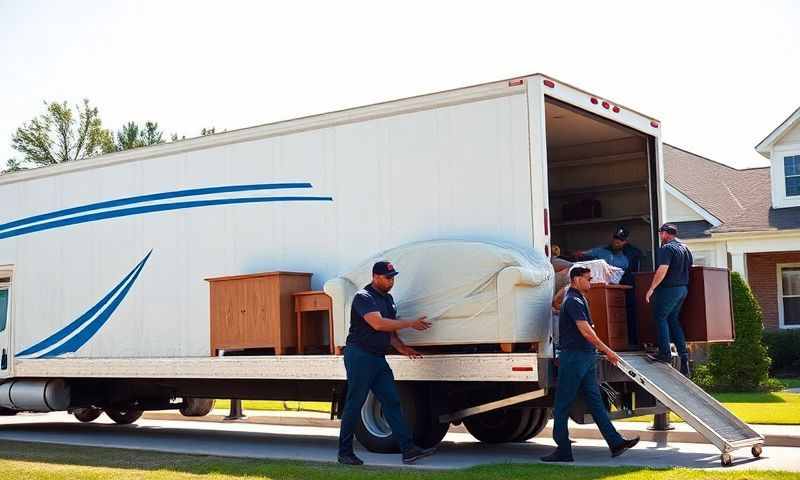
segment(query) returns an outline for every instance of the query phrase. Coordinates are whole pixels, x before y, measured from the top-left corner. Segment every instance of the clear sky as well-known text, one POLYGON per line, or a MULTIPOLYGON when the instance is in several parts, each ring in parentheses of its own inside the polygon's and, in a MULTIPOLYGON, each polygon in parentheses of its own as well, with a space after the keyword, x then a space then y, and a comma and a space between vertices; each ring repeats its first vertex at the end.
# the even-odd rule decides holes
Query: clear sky
POLYGON ((86 96, 99 108, 105 126, 116 129, 129 120, 155 120, 167 131, 195 137, 203 126, 232 129, 538 72, 544 73, 662 120, 665 141, 738 168, 767 164, 752 148, 800 105, 800 2, 794 1, 538 1, 446 2, 405 0, 401 2, 297 1, 34 1, 0 0, 0 164, 15 154, 9 142, 16 127, 43 111, 42 100, 78 102, 86 96))

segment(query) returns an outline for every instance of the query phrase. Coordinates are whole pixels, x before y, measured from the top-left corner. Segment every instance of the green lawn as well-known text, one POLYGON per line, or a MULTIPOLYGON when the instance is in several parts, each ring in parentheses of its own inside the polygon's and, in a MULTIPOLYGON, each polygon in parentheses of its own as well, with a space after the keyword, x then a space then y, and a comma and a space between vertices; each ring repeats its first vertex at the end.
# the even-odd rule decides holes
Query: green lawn
MULTIPOLYGON (((328 413, 330 412, 331 404, 328 402, 308 402, 286 401, 273 401, 251 400, 245 400, 243 403, 243 409, 247 410, 268 411, 314 411, 328 413)), ((230 402, 227 400, 216 399, 215 409, 230 409, 230 402)))
POLYGON ((800 378, 780 378, 779 381, 784 384, 785 388, 800 388, 800 378))
MULTIPOLYGON (((728 409, 746 423, 755 424, 800 425, 800 394, 781 392, 773 393, 721 393, 712 395, 728 409)), ((652 421, 652 416, 629 419, 631 421, 652 421)), ((679 417, 671 414, 672 421, 681 421, 679 417)))
POLYGON ((263 479, 280 480, 381 480, 385 479, 418 480, 438 479, 455 480, 515 480, 519 479, 556 480, 608 479, 619 480, 800 480, 800 473, 765 471, 737 471, 670 469, 663 470, 629 467, 581 467, 544 465, 540 464, 518 465, 509 464, 485 466, 461 470, 441 471, 402 469, 354 468, 335 465, 280 461, 271 461, 174 454, 129 450, 68 446, 7 441, 0 443, 0 480, 70 480, 74 479, 91 480, 166 480, 178 479, 247 480, 263 479))

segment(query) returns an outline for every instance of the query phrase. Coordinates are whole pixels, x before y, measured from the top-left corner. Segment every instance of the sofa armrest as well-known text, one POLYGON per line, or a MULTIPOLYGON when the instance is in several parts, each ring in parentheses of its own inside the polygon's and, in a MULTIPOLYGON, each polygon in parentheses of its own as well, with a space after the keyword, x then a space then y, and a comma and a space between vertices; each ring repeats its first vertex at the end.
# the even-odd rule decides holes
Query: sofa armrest
POLYGON ((548 270, 536 270, 516 266, 512 266, 502 269, 498 276, 498 289, 502 292, 513 286, 521 285, 522 286, 537 287, 553 277, 553 273, 552 269, 548 270))
POLYGON ((350 310, 354 296, 358 290, 354 284, 345 278, 337 277, 325 282, 323 289, 332 299, 332 303, 334 326, 334 346, 344 346, 348 334, 350 321, 350 310))

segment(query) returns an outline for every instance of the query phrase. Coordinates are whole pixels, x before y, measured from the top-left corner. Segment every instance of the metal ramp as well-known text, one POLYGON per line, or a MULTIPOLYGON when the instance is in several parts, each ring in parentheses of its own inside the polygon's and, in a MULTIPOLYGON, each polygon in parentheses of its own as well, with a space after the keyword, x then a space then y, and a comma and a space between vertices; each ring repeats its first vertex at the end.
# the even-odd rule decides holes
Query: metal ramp
POLYGON ((722 466, 729 466, 732 462, 732 451, 751 446, 751 453, 756 457, 760 456, 764 441, 763 437, 734 415, 712 397, 668 364, 652 361, 640 353, 620 353, 621 361, 618 366, 623 373, 651 394, 661 403, 677 414, 688 424, 713 444, 720 449, 722 466))

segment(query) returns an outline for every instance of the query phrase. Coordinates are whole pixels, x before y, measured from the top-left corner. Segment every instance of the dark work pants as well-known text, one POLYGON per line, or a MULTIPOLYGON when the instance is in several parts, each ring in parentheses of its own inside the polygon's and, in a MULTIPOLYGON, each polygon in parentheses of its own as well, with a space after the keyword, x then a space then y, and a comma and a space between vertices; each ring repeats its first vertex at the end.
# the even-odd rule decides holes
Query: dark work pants
POLYGON ((555 397, 553 437, 561 454, 571 455, 571 446, 568 434, 568 425, 569 411, 579 391, 583 393, 587 405, 597 426, 610 448, 620 445, 624 440, 612 424, 602 399, 596 374, 596 366, 597 356, 596 352, 572 351, 562 351, 559 355, 558 380, 555 397))
POLYGON ((652 312, 656 325, 658 337, 659 355, 665 358, 670 356, 670 342, 674 343, 682 361, 688 360, 688 355, 684 333, 679 321, 680 312, 688 291, 687 286, 678 286, 674 287, 660 287, 656 288, 652 297, 652 312))
POLYGON ((361 410, 370 390, 381 404, 384 416, 391 427, 393 436, 402 451, 407 451, 412 445, 409 430, 402 415, 399 397, 396 388, 392 371, 384 356, 371 354, 358 347, 347 345, 344 350, 344 359, 347 376, 347 392, 344 410, 341 421, 339 441, 339 456, 353 455, 353 436, 361 414, 361 410))

